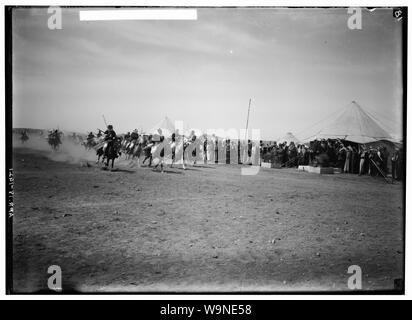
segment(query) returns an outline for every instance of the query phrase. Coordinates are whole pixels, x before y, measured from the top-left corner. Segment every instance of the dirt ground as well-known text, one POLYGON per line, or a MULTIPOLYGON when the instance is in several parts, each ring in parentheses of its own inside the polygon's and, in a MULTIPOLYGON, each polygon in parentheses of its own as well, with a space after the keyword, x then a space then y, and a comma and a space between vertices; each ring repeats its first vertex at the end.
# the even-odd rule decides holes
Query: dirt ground
POLYGON ((362 285, 364 290, 394 289, 394 279, 403 278, 403 186, 399 183, 391 185, 379 178, 343 174, 323 175, 300 172, 294 169, 263 169, 255 176, 242 176, 238 165, 204 165, 183 170, 179 168, 168 169, 164 175, 147 167, 130 167, 126 161, 118 162, 116 171, 104 171, 94 163, 57 161, 50 160, 49 152, 18 147, 14 149, 15 197, 15 210, 13 230, 13 283, 15 292, 30 292, 47 289, 47 270, 50 265, 59 265, 62 270, 63 289, 87 292, 154 292, 158 291, 179 292, 247 292, 348 290, 348 266, 357 264, 362 270, 362 285))

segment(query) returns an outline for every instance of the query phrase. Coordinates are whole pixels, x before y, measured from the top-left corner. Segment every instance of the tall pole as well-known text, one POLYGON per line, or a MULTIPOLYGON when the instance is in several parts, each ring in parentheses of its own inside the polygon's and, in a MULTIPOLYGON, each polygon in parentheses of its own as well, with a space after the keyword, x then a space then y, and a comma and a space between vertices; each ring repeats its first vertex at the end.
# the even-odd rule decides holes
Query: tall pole
POLYGON ((105 124, 107 128, 107 124, 104 114, 102 116, 105 124))
POLYGON ((247 135, 248 126, 249 120, 250 109, 251 103, 251 97, 249 100, 248 112, 247 117, 246 127, 245 136, 245 141, 247 137, 247 135))

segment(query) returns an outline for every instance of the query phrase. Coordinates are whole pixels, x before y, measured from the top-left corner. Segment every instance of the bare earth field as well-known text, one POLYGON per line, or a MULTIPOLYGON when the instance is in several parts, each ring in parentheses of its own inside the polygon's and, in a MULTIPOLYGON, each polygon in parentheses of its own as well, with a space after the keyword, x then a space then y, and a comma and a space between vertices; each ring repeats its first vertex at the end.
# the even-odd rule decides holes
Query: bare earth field
POLYGON ((242 176, 238 165, 203 165, 183 171, 179 168, 168 169, 164 174, 147 167, 130 167, 125 160, 115 163, 116 171, 104 171, 92 162, 90 167, 79 163, 51 160, 48 152, 22 148, 14 148, 15 206, 13 240, 13 279, 15 292, 32 292, 47 289, 47 270, 50 265, 58 265, 62 268, 63 289, 87 292, 155 292, 159 291, 178 292, 243 292, 347 290, 348 270, 349 265, 360 265, 363 275, 363 290, 394 289, 394 279, 403 277, 403 186, 399 183, 390 186, 383 179, 352 175, 321 175, 299 172, 294 169, 263 169, 255 176, 242 176))

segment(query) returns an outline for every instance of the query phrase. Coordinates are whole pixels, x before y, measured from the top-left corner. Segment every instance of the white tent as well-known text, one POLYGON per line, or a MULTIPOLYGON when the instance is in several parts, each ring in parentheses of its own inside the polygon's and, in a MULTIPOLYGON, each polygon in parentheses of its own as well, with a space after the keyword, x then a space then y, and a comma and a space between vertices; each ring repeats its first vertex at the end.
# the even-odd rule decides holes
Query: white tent
POLYGON ((156 134, 158 133, 158 129, 161 129, 163 135, 168 137, 172 135, 175 131, 175 126, 173 122, 166 116, 165 118, 160 121, 147 132, 150 134, 156 134))
POLYGON ((300 140, 295 137, 293 133, 289 132, 287 132, 283 137, 277 140, 278 143, 282 143, 285 142, 289 145, 292 141, 295 145, 300 144, 300 140))
POLYGON ((317 134, 305 140, 323 139, 341 139, 351 141, 357 143, 368 143, 381 140, 392 140, 391 135, 384 130, 379 124, 354 101, 348 106, 339 114, 325 125, 322 128, 317 134))

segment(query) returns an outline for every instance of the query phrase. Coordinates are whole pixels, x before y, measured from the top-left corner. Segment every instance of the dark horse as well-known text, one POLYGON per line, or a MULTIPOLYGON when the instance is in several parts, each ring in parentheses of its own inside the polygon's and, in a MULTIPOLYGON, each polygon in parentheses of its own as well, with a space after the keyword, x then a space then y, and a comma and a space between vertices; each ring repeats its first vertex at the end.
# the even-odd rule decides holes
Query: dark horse
POLYGON ((56 130, 49 132, 48 138, 48 142, 54 151, 58 150, 59 146, 62 144, 61 137, 62 133, 60 131, 56 130))
POLYGON ((28 135, 26 131, 23 131, 21 134, 21 135, 20 139, 22 144, 24 144, 28 139, 29 141, 29 139, 28 135))
POLYGON ((113 141, 108 141, 105 150, 104 154, 104 158, 106 159, 105 167, 107 168, 109 165, 110 159, 111 161, 111 169, 113 169, 114 165, 114 160, 120 156, 121 154, 120 150, 121 148, 121 142, 119 138, 117 138, 113 141))

